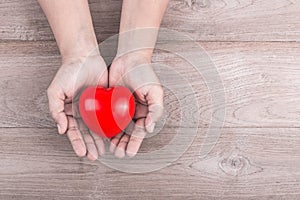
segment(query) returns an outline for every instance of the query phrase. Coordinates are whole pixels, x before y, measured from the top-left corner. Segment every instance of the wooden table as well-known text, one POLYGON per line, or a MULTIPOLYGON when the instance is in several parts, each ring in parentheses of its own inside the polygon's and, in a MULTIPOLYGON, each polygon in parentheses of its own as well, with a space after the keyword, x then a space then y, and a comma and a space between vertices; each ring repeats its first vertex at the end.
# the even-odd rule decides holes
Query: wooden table
MULTIPOLYGON (((0 199, 65 199, 230 199, 300 199, 300 32, 300 2, 295 0, 267 0, 263 1, 241 0, 172 0, 161 27, 178 31, 190 37, 207 52, 218 71, 224 85, 226 113, 223 126, 210 127, 211 120, 218 120, 217 115, 222 105, 212 106, 210 95, 204 80, 193 72, 186 62, 170 52, 156 50, 152 62, 171 66, 191 83, 196 92, 195 96, 199 106, 200 122, 196 127, 182 125, 182 134, 187 134, 198 128, 196 137, 185 153, 178 159, 165 168, 149 173, 134 174, 121 172, 106 166, 99 161, 93 162, 76 157, 66 137, 58 135, 54 124, 48 112, 47 98, 45 92, 60 64, 60 56, 50 28, 43 13, 35 0, 0 0, 0 133, 0 199), (204 158, 199 158, 199 151, 212 128, 222 131, 220 137, 211 152, 204 158)), ((119 0, 103 1, 91 0, 90 4, 95 28, 99 42, 118 32, 121 4, 119 0)), ((174 137, 180 115, 180 107, 171 92, 167 90, 165 96, 165 105, 170 115, 166 125, 159 135, 145 140, 140 152, 149 152, 166 145, 174 137)), ((160 77, 176 86, 176 79, 164 71, 157 71, 160 77)), ((168 44, 188 47, 190 41, 173 40, 168 44)), ((187 97, 192 94, 178 86, 178 91, 187 97)), ((190 115, 183 120, 191 120, 190 115)), ((188 49, 192 54, 194 49, 188 49)))

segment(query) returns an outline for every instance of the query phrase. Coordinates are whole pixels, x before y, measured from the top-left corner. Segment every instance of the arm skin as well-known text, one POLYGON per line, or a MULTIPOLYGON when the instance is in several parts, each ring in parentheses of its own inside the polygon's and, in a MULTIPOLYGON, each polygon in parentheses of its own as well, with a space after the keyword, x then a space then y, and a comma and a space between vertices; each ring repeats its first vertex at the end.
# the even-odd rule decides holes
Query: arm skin
POLYGON ((158 122, 163 112, 163 90, 159 80, 154 71, 151 65, 151 60, 161 22, 167 7, 169 0, 123 0, 118 49, 117 56, 111 66, 109 76, 109 82, 110 86, 121 84, 126 86, 134 90, 136 101, 136 107, 134 127, 126 130, 126 134, 119 134, 111 140, 110 151, 118 157, 124 157, 126 154, 131 157, 136 155, 146 134, 154 131, 155 124, 158 122))
MULTIPOLYGON (((77 74, 81 60, 87 57, 89 53, 97 47, 97 42, 93 27, 91 16, 87 0, 38 0, 48 19, 58 45, 62 58, 62 66, 53 80, 47 91, 49 102, 49 108, 52 116, 58 125, 58 131, 62 134, 66 132, 77 155, 82 156, 87 155, 89 159, 93 160, 98 158, 97 147, 99 151, 99 155, 102 155, 103 142, 97 145, 101 140, 94 135, 94 141, 89 134, 84 133, 80 134, 77 129, 73 118, 66 115, 68 109, 66 109, 64 103, 74 95, 71 91, 75 79, 72 75, 77 74)), ((135 32, 126 35, 125 39, 120 36, 117 56, 110 78, 115 77, 116 80, 123 76, 125 72, 136 66, 140 63, 150 63, 157 36, 161 21, 169 0, 123 0, 122 14, 121 18, 120 31, 121 35, 129 31, 152 27, 152 31, 141 31, 146 34, 135 34, 135 32), (136 51, 135 44, 147 44, 148 49, 140 49, 136 51), (117 58, 124 52, 133 51, 133 53, 117 58), (139 40, 144 37, 144 42, 139 40)), ((149 112, 144 114, 144 118, 139 120, 135 127, 135 132, 129 139, 129 135, 111 141, 127 140, 127 143, 122 142, 118 143, 121 150, 121 158, 125 150, 125 144, 128 143, 126 153, 131 156, 135 155, 141 144, 146 131, 152 132, 156 122, 162 114, 163 91, 155 74, 151 66, 143 68, 143 74, 158 84, 152 85, 141 88, 138 93, 144 105, 148 107, 149 112), (161 107, 156 109, 155 105, 161 107)), ((89 76, 94 75, 95 80, 102 72, 102 86, 106 86, 107 78, 107 70, 99 51, 96 51, 96 58, 90 58, 92 64, 89 64, 81 74, 82 80, 90 85, 98 83, 89 81, 94 79, 89 76)), ((145 81, 139 82, 131 81, 139 79, 136 75, 132 75, 126 80, 136 87, 143 85, 145 81)))
POLYGON ((153 27, 160 27, 160 24, 166 9, 169 2, 169 0, 123 0, 123 2, 121 20, 120 32, 122 32, 138 28, 153 27))
POLYGON ((169 0, 123 0, 121 19, 120 26, 120 35, 118 49, 118 54, 131 51, 135 48, 141 46, 140 42, 144 43, 146 46, 151 48, 143 49, 138 53, 142 53, 150 61, 152 56, 153 50, 156 42, 157 36, 161 22, 169 2, 169 0), (127 32, 131 32, 128 34, 123 34, 127 32), (132 47, 133 49, 128 49, 132 47))
MULTIPOLYGON (((59 48, 61 55, 62 59, 62 63, 70 63, 74 61, 84 57, 97 47, 97 42, 93 27, 92 21, 88 4, 88 0, 38 0, 39 3, 47 17, 53 32, 59 48)), ((61 134, 66 132, 67 128, 67 118, 62 110, 63 108, 63 101, 64 97, 62 96, 59 98, 49 98, 49 108, 52 115, 58 126, 58 130, 61 134)))
MULTIPOLYGON (((118 51, 117 57, 121 54, 124 59, 126 64, 130 63, 141 64, 149 64, 150 65, 154 48, 156 43, 157 37, 161 22, 169 2, 169 0, 123 0, 121 19, 120 25, 118 51)), ((145 76, 144 83, 135 84, 139 86, 145 84, 146 80, 160 83, 154 72, 153 79, 147 79, 145 76)), ((146 123, 146 129, 151 132, 155 125, 146 123)), ((162 101, 161 97, 152 97, 155 98, 154 103, 161 104, 158 102, 162 101)), ((149 75, 147 76, 151 77, 152 72, 148 71, 148 74, 146 70, 143 72, 149 75)), ((135 79, 131 76, 131 80, 135 79)), ((123 71, 121 74, 125 73, 123 71)))
POLYGON ((105 150, 103 140, 97 135, 89 131, 80 118, 75 116, 77 112, 73 112, 73 107, 76 103, 74 98, 79 90, 85 87, 98 85, 103 87, 107 87, 108 81, 107 67, 99 52, 96 38, 93 27, 89 6, 87 0, 38 0, 47 17, 58 45, 62 59, 62 64, 52 81, 47 90, 47 94, 49 103, 49 109, 52 117, 57 124, 59 134, 66 134, 69 139, 76 154, 81 157, 84 156, 91 160, 96 160, 99 155, 103 155, 105 150))
POLYGON ((89 53, 97 47, 97 40, 95 35, 88 3, 88 0, 38 0, 43 10, 46 15, 51 27, 58 45, 60 51, 63 59, 63 61, 70 58, 75 57, 80 57, 84 56, 89 53))

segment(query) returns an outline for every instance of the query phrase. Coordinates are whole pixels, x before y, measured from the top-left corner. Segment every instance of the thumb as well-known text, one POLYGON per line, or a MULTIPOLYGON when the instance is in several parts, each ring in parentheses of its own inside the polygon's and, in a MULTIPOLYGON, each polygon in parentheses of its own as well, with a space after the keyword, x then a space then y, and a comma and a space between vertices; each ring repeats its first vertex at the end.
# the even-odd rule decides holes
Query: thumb
POLYGON ((65 115, 64 109, 64 105, 65 95, 61 88, 54 88, 54 87, 50 85, 47 91, 47 95, 48 97, 50 114, 57 124, 58 130, 59 133, 62 134, 66 132, 68 123, 66 113, 65 115))
POLYGON ((152 133, 158 120, 159 120, 163 113, 163 90, 161 86, 159 85, 156 85, 152 86, 146 96, 146 98, 148 105, 148 113, 146 117, 145 123, 145 127, 147 131, 147 132, 152 133))

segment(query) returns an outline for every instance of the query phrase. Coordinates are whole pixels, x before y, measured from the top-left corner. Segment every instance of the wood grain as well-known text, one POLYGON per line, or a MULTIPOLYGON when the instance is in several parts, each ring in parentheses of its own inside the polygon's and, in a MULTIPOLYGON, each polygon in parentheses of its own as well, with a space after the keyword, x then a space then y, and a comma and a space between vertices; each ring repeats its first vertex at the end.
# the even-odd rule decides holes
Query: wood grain
MULTIPOLYGON (((195 40, 208 41, 300 41, 300 29, 299 16, 300 2, 295 0, 254 1, 250 0, 172 0, 163 21, 162 27, 168 28, 174 30, 184 33, 195 40)), ((28 0, 24 1, 20 0, 0 0, 0 40, 53 40, 53 36, 47 21, 43 13, 36 0, 28 0)), ((122 2, 117 0, 107 2, 105 1, 90 0, 90 5, 95 27, 95 31, 99 40, 100 41, 118 32, 120 13, 122 2)))
MULTIPOLYGON (((37 1, 35 0, 22 1, 18 0, 6 1, 8 0, 1 0, 0 3, 0 40, 11 40, 9 39, 17 40, 54 40, 53 34, 45 16, 37 1)), ((102 40, 118 32, 119 26, 119 22, 121 6, 122 2, 117 0, 113 0, 109 2, 93 0, 90 2, 92 15, 95 27, 96 32, 99 40, 102 40)))
MULTIPOLYGON (((222 107, 226 104, 225 127, 300 127, 299 91, 300 87, 300 45, 296 43, 235 43, 225 42, 207 43, 199 43, 208 54, 216 67, 223 82, 226 101, 216 105, 212 104, 210 92, 205 81, 215 81, 215 79, 207 80, 196 73, 195 68, 186 61, 173 53, 157 49, 152 62, 158 65, 155 68, 165 87, 165 100, 167 124, 172 127, 180 126, 189 127, 206 127, 212 124, 212 119, 221 123, 223 119, 218 117, 222 107), (185 79, 191 86, 193 90, 187 89, 187 85, 178 83, 180 78, 185 79), (200 111, 199 125, 194 122, 197 116, 197 111, 200 111), (193 100, 199 104, 198 108, 190 104, 193 100)), ((1 42, 0 46, 1 90, 0 101, 1 105, 0 112, 0 127, 51 127, 55 126, 49 115, 45 92, 60 64, 60 59, 55 42, 1 42)), ((193 52, 196 60, 199 50, 190 48, 189 43, 171 43, 171 48, 181 47, 182 51, 193 52)), ((167 44, 163 43, 157 47, 162 48, 167 44)))
POLYGON ((297 11, 300 7, 300 2, 292 0, 280 0, 268 1, 260 0, 256 1, 250 0, 175 0, 170 2, 169 9, 164 19, 164 23, 167 28, 185 33, 195 40, 216 41, 299 41, 300 25, 295 19, 299 18, 297 11))
MULTIPOLYGON (((212 152, 204 159, 198 159, 199 149, 203 142, 207 129, 199 129, 198 135, 189 149, 181 158, 174 162, 170 166, 155 172, 143 174, 129 174, 116 171, 105 166, 99 162, 90 162, 84 159, 76 158, 66 137, 55 134, 56 129, 18 128, 1 128, 0 151, 0 199, 125 199, 129 198, 134 199, 180 199, 184 197, 190 199, 215 199, 219 198, 226 199, 297 199, 300 194, 300 136, 298 128, 226 128, 222 130, 222 134, 212 152)), ((142 152, 152 151, 166 145, 168 140, 174 136, 174 129, 166 128, 158 136, 146 139, 142 147, 142 152)), ((181 134, 186 135, 192 128, 185 128, 181 134)))
MULTIPOLYGON (((84 158, 77 158, 68 140, 65 135, 58 135, 54 123, 49 115, 47 99, 45 92, 61 63, 59 53, 48 23, 36 0, 0 0, 0 174, 0 200, 19 199, 25 200, 40 199, 85 199, 243 199, 300 199, 300 118, 300 26, 299 19, 300 1, 292 0, 171 0, 161 27, 180 32, 182 35, 160 37, 158 41, 153 59, 154 67, 165 88, 165 113, 154 134, 148 134, 139 153, 140 156, 163 148, 168 144, 175 144, 173 153, 160 155, 146 160, 149 164, 141 169, 170 158, 183 149, 184 154, 164 168, 150 173, 132 174, 118 171, 107 166, 99 161, 91 162, 84 158), (213 147, 207 156, 199 155, 205 147, 213 147), (197 61, 201 65, 200 72, 192 64, 197 61), (218 72, 207 78, 214 67, 218 72), (224 105, 226 109, 225 119, 221 117, 224 105), (220 97, 224 88, 225 101, 220 97), (181 142, 173 143, 179 135, 181 142), (223 87, 218 85, 220 77, 223 87), (197 133, 196 137, 191 136, 193 132, 197 133), (207 86, 215 86, 213 90, 207 86), (224 128, 220 128, 224 121, 224 128), (198 41, 197 45, 192 41, 198 41)), ((91 12, 98 41, 102 41, 109 37, 118 33, 122 0, 105 1, 89 0, 91 12)), ((108 46, 102 52, 106 60, 110 60, 114 57, 112 48, 108 46)), ((108 152, 104 158, 110 159, 108 152)))

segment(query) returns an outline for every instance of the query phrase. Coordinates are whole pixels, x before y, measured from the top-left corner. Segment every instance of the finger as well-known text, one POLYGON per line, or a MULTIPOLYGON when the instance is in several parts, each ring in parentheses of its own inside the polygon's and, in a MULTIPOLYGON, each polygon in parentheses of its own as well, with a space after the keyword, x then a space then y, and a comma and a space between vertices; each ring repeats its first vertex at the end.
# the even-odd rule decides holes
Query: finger
POLYGON ((86 155, 86 146, 84 142, 83 138, 79 130, 76 122, 74 118, 70 116, 67 117, 69 122, 67 133, 67 135, 69 139, 76 154, 80 157, 82 157, 86 155))
POLYGON ((134 129, 135 124, 134 121, 130 121, 129 125, 126 127, 124 132, 129 135, 131 135, 134 129))
POLYGON ((74 102, 66 104, 65 103, 64 110, 65 114, 69 116, 73 116, 75 118, 80 118, 80 115, 78 102, 74 102))
POLYGON ((134 119, 145 118, 147 116, 148 112, 148 106, 146 105, 144 105, 140 103, 136 103, 136 107, 135 111, 136 110, 134 115, 134 119))
POLYGON ((154 131, 155 125, 162 115, 163 113, 163 90, 161 86, 157 85, 158 86, 153 86, 148 93, 146 97, 146 99, 148 103, 148 113, 146 118, 145 123, 146 130, 150 133, 151 133, 154 131))
POLYGON ((92 161, 96 160, 98 157, 98 150, 95 144, 95 142, 88 129, 83 123, 83 121, 79 119, 78 122, 79 127, 81 134, 82 132, 83 139, 85 143, 87 151, 87 158, 92 161))
POLYGON ((139 149, 141 145, 143 140, 147 133, 144 126, 145 122, 145 118, 142 118, 136 121, 136 122, 133 130, 127 145, 126 152, 126 154, 130 157, 131 157, 135 156, 139 149))
POLYGON ((98 155, 103 156, 105 153, 105 144, 103 138, 101 137, 97 134, 90 130, 91 135, 93 138, 95 142, 96 146, 98 150, 98 155))
POLYGON ((92 136, 91 136, 89 131, 88 130, 84 130, 82 131, 81 131, 87 148, 87 158, 92 161, 96 160, 97 158, 98 160, 98 150, 95 144, 95 142, 92 136))
POLYGON ((74 118, 73 108, 72 103, 68 103, 64 105, 64 110, 65 114, 69 116, 73 116, 74 118))
POLYGON ((110 144, 110 148, 109 149, 111 153, 115 153, 114 152, 119 142, 121 137, 123 134, 123 132, 119 134, 112 138, 110 144))
POLYGON ((50 86, 47 91, 47 95, 48 97, 50 114, 57 124, 58 130, 59 133, 61 134, 65 133, 68 127, 68 122, 66 114, 64 112, 64 104, 65 96, 64 92, 60 89, 59 88, 55 88, 52 86, 50 86))
POLYGON ((116 146, 115 152, 115 156, 119 158, 123 158, 125 155, 125 150, 127 146, 127 144, 129 140, 130 136, 126 134, 123 134, 123 135, 120 140, 117 147, 116 146))

